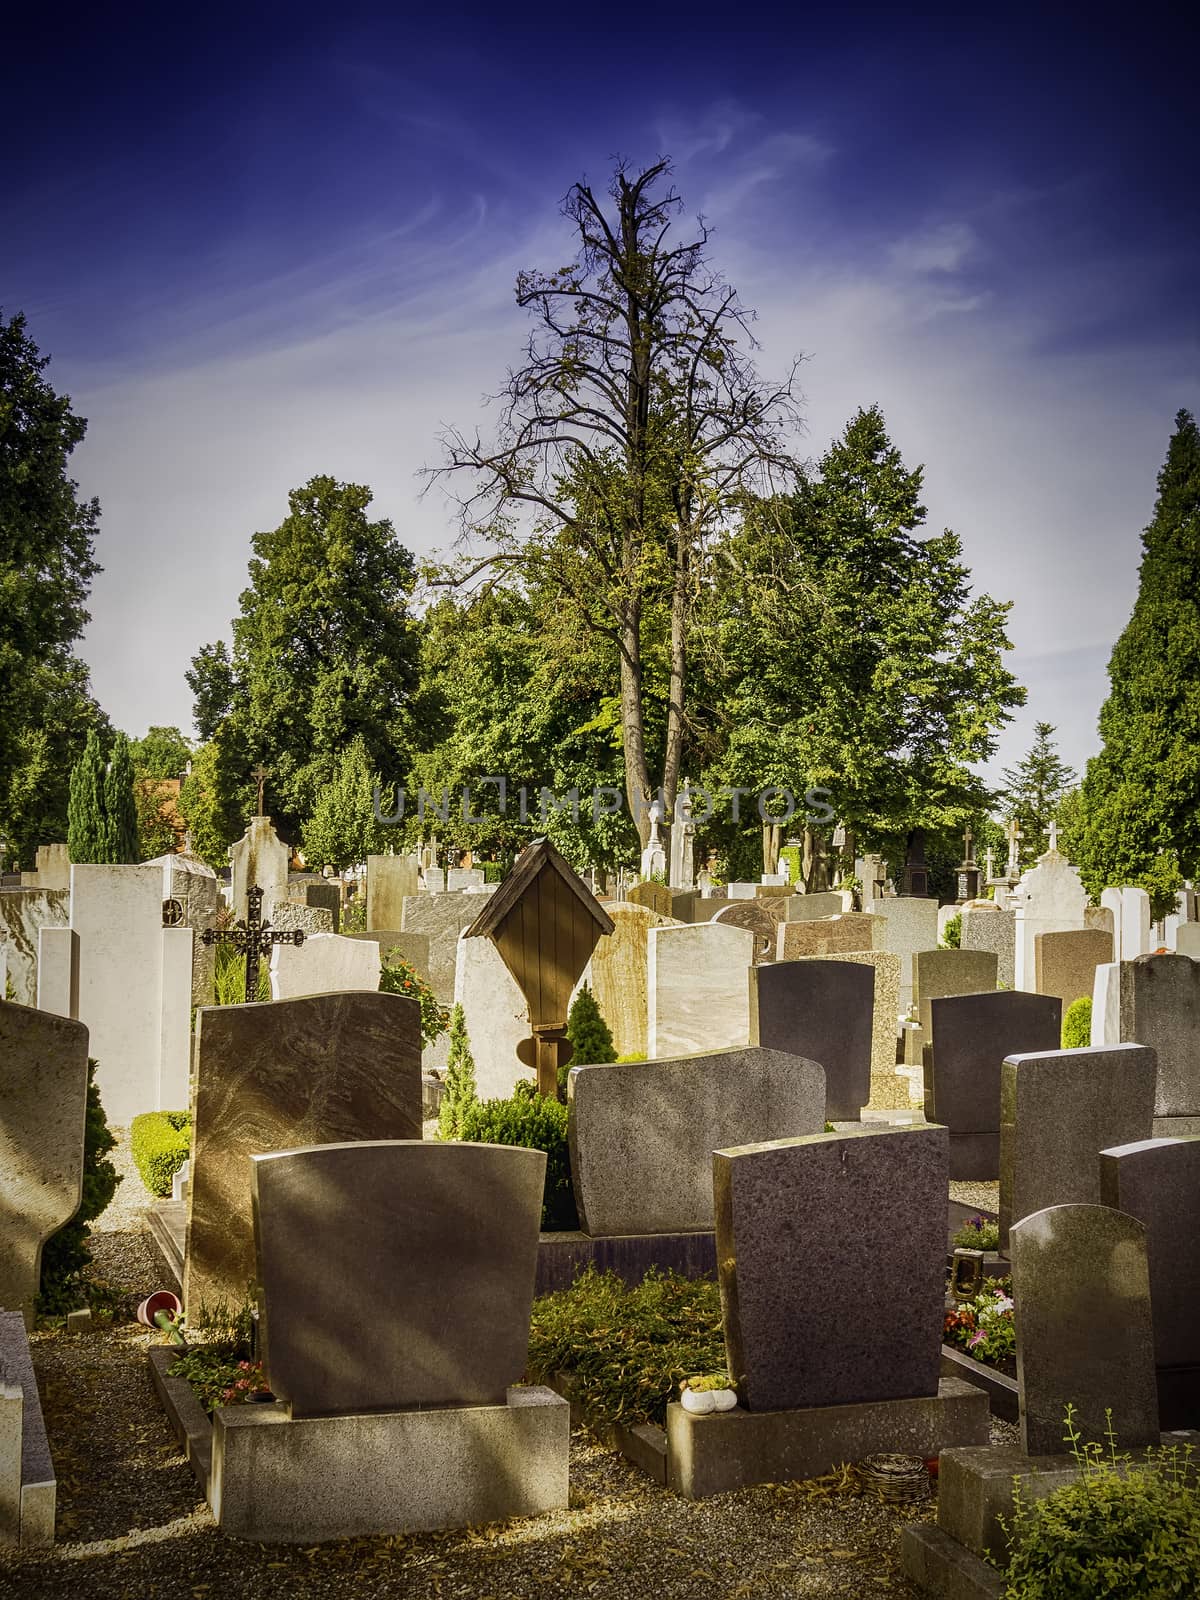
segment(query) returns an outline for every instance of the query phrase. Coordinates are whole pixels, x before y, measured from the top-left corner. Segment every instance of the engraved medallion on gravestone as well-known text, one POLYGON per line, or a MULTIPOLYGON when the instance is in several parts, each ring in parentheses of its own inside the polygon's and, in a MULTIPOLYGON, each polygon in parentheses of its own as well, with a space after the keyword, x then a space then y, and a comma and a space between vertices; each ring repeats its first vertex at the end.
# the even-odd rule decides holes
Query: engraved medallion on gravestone
POLYGON ((1009 1242, 1016 1313, 1017 1364, 1022 1447, 1028 1455, 1058 1454, 1064 1450, 1065 1408, 1073 1406, 1073 1423, 1086 1442, 1105 1445, 1110 1424, 1120 1451, 1160 1442, 1145 1224, 1110 1208, 1092 1204, 1062 1204, 1039 1210, 1013 1225, 1009 1242))
POLYGON ((875 976, 872 966, 833 960, 782 962, 750 968, 750 1043, 792 1053, 820 1063, 825 1072, 825 1118, 830 1121, 857 1120, 870 1098, 875 976))
POLYGON ((943 1127, 867 1127, 844 1134, 823 1134, 714 1152, 718 1263, 728 1361, 743 1405, 754 1411, 846 1404, 938 1394, 945 1273, 947 1135, 943 1127), (887 1251, 878 1249, 878 1219, 883 1215, 904 1218, 887 1251))
POLYGON ((520 1381, 526 1362, 546 1161, 545 1153, 518 1147, 417 1141, 360 1141, 257 1156, 250 1162, 264 1366, 271 1389, 298 1417, 393 1411, 443 1406, 504 1405, 509 1386, 520 1381))

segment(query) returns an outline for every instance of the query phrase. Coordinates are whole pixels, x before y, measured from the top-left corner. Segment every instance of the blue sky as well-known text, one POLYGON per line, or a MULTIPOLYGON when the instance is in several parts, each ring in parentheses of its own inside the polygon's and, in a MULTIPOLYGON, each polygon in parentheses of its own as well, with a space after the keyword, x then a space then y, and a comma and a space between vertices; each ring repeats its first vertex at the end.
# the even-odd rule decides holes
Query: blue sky
POLYGON ((191 720, 184 670, 198 646, 229 632, 254 530, 282 520, 287 490, 319 472, 368 483, 412 549, 448 548, 455 531, 449 506, 435 494, 419 500, 418 468, 437 460, 440 425, 473 423, 519 350, 524 324, 511 295, 518 267, 559 265, 571 253, 556 203, 578 176, 603 184, 615 154, 641 165, 671 154, 682 196, 714 226, 713 255, 759 315, 760 366, 772 373, 804 354, 805 455, 817 456, 857 406, 879 402, 908 464, 925 463, 930 527, 955 527, 980 587, 1012 601, 1013 664, 1030 702, 1001 743, 1000 764, 1020 754, 1035 718, 1057 723, 1063 755, 1080 766, 1092 750, 1108 655, 1133 603, 1141 530, 1177 408, 1200 409, 1195 41, 1151 6, 1107 23, 1095 12, 743 9, 587 10, 373 10, 349 4, 323 11, 245 9, 167 16, 159 6, 9 25, 6 94, 13 139, 0 236, 0 305, 27 312, 31 332, 90 427, 75 473, 104 510, 86 654, 101 703, 128 731, 191 720))

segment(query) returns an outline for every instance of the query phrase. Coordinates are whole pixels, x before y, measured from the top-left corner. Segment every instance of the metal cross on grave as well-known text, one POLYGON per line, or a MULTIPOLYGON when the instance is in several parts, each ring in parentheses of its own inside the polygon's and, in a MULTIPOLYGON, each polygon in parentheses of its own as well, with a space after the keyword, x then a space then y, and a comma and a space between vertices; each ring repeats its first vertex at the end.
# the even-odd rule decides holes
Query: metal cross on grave
POLYGON ((274 930, 261 917, 263 890, 255 884, 247 890, 247 917, 229 929, 205 929, 201 936, 202 943, 208 946, 223 944, 231 945, 245 956, 244 1003, 251 1003, 257 995, 259 963, 260 959, 273 945, 301 945, 306 935, 302 929, 286 930, 274 930))

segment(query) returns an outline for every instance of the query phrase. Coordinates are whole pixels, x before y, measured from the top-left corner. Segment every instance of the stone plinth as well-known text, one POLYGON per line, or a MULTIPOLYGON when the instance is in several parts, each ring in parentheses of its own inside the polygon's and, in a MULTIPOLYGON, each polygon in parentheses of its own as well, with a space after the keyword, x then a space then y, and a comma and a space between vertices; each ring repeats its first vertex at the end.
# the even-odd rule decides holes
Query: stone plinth
POLYGON ((567 1506, 570 1405, 559 1396, 541 1386, 510 1389, 505 1404, 289 1420, 283 1405, 261 1404, 219 1408, 214 1417, 210 1504, 223 1533, 264 1543, 309 1543, 480 1525, 513 1518, 537 1516, 567 1506))
MULTIPOLYGON (((825 1119, 831 1121, 858 1120, 871 1092, 872 1030, 875 976, 873 969, 861 963, 807 960, 782 962, 750 969, 750 1043, 803 1056, 822 1065, 825 1079, 825 1119)), ((820 923, 792 925, 801 928, 820 927, 820 923)), ((735 1142, 752 1142, 744 1137, 735 1142)))
POLYGON ((648 1056, 661 1059, 746 1045, 749 1035, 748 968, 753 964, 755 941, 749 930, 712 923, 681 926, 650 928, 648 935, 648 1056))
POLYGON ((569 1072, 568 1085, 572 1180, 582 1228, 593 1236, 675 1233, 713 1229, 712 1152, 723 1145, 782 1138, 822 1131, 825 1119, 825 1074, 815 1062, 775 1049, 744 1048, 672 1060, 580 1067, 569 1072))

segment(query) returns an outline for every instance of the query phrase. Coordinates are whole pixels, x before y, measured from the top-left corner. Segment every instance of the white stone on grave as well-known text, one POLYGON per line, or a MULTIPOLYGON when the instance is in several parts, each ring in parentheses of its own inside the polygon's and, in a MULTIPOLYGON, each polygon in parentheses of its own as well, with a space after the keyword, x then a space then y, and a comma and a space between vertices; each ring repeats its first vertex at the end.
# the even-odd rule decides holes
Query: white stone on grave
POLYGON ((1088 898, 1077 871, 1055 848, 1042 855, 1035 866, 1022 877, 1009 902, 1016 914, 1015 941, 1015 988, 1035 993, 1036 985, 1035 939, 1038 934, 1081 930, 1087 926, 1085 914, 1088 898))
POLYGON ((78 1011, 78 936, 70 927, 44 926, 38 932, 36 1008, 73 1019, 78 1011))
POLYGON ((772 886, 779 887, 788 885, 789 880, 787 873, 775 873, 773 874, 763 874, 760 879, 761 886, 772 886))
POLYGON ((450 868, 446 870, 445 887, 447 892, 480 889, 486 887, 486 876, 482 868, 472 867, 470 868, 450 868))
POLYGON ((1131 960, 1151 951, 1151 919, 1149 894, 1143 889, 1132 886, 1106 888, 1101 895, 1101 906, 1112 910, 1114 925, 1114 952, 1119 960, 1131 960))
POLYGON ((753 882, 746 882, 741 881, 728 883, 725 888, 724 897, 730 899, 755 899, 758 885, 753 882))
POLYGON ((651 1060, 744 1045, 749 1041, 749 969, 753 962, 755 939, 750 930, 719 923, 707 922, 698 924, 651 928, 648 935, 647 1053, 651 1060))
POLYGON ((470 938, 460 935, 456 947, 454 1002, 463 1006, 464 1019, 476 1070, 477 1091, 480 1099, 507 1098, 512 1094, 518 1079, 533 1077, 532 1069, 523 1065, 516 1054, 518 1044, 532 1034, 528 1008, 523 993, 492 940, 482 936, 470 938))
POLYGON ((287 901, 289 849, 278 837, 268 816, 255 816, 250 819, 245 834, 228 849, 232 872, 232 905, 236 919, 243 920, 247 917, 247 890, 255 884, 263 890, 262 914, 267 920, 276 901, 287 901))
POLYGON ((1092 1048, 1120 1044, 1120 961, 1097 964, 1094 979, 1090 1042, 1092 1048))
POLYGON ((640 859, 641 877, 643 881, 657 880, 665 882, 667 874, 667 858, 660 832, 660 828, 664 813, 664 809, 660 801, 656 799, 651 803, 648 813, 650 824, 650 834, 640 859))
POLYGON ((430 865, 423 868, 423 886, 428 893, 446 893, 446 874, 445 869, 430 865))
POLYGON ((381 968, 380 947, 374 940, 349 938, 333 933, 307 935, 302 945, 275 945, 271 951, 270 980, 272 1000, 294 999, 309 995, 347 991, 378 991, 381 968))

